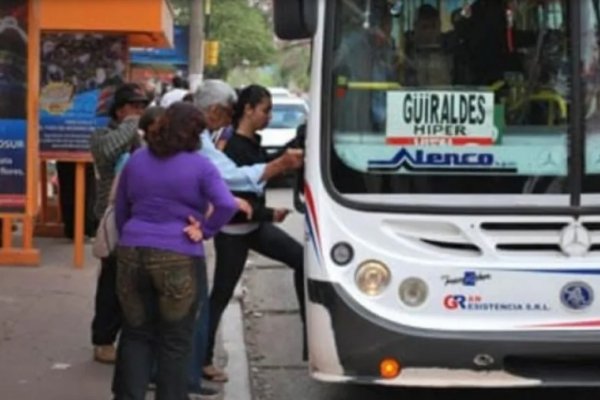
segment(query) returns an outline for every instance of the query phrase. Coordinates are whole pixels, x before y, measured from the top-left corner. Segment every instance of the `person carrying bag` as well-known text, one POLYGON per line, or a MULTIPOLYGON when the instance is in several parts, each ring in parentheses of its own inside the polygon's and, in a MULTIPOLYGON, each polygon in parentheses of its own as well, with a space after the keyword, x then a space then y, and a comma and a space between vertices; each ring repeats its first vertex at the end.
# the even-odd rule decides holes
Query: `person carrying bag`
POLYGON ((100 259, 108 257, 115 249, 118 241, 118 231, 116 225, 114 211, 114 202, 119 179, 119 175, 116 175, 109 195, 108 205, 99 223, 92 249, 92 254, 96 257, 100 259))

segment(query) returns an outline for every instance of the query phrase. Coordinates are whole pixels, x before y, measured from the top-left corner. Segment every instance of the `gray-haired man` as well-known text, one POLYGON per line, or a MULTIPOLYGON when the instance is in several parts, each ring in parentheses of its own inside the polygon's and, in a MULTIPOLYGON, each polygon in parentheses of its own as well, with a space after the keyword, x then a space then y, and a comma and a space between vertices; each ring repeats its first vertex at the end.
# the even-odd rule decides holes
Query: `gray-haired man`
POLYGON ((205 115, 207 130, 201 134, 202 149, 201 153, 212 161, 219 170, 223 178, 231 189, 242 191, 252 191, 263 190, 266 182, 270 179, 301 167, 303 162, 303 151, 296 149, 289 149, 280 157, 266 164, 259 164, 239 167, 222 152, 217 149, 211 139, 210 133, 226 127, 230 125, 233 112, 233 107, 238 98, 235 91, 230 85, 220 80, 205 80, 194 94, 194 102, 205 115))

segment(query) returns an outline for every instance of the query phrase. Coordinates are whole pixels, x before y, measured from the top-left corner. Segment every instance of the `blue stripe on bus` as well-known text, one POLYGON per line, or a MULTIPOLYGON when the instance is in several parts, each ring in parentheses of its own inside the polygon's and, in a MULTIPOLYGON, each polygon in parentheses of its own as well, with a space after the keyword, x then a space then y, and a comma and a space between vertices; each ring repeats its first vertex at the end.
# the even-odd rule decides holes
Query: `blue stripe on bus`
POLYGON ((316 239, 313 227, 310 218, 309 213, 305 213, 306 223, 308 229, 309 239, 312 244, 318 261, 321 262, 321 256, 316 239))
POLYGON ((515 268, 507 269, 501 268, 499 269, 491 269, 496 271, 517 272, 539 273, 552 274, 564 274, 587 275, 600 275, 600 269, 513 269, 515 268))

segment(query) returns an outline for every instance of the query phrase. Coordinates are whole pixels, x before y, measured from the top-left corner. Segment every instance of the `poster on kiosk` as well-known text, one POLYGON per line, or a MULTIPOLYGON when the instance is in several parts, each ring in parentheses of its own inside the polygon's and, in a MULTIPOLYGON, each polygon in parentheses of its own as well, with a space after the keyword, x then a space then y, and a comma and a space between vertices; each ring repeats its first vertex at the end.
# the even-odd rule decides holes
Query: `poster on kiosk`
POLYGON ((89 160, 89 138, 97 128, 106 126, 109 121, 108 111, 115 88, 124 81, 128 59, 128 51, 126 39, 123 35, 56 33, 44 33, 41 40, 40 125, 40 154, 41 158, 72 161, 89 160))
POLYGON ((27 30, 28 0, 1 0, 0 5, 0 183, 0 213, 23 213, 25 209, 26 187, 26 152, 27 112, 27 70, 28 36, 27 30))

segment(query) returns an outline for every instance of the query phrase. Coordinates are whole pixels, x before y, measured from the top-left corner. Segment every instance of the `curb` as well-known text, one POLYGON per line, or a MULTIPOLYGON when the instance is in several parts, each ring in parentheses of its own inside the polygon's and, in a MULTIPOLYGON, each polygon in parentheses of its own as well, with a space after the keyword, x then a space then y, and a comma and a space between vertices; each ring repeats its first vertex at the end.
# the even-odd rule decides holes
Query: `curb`
POLYGON ((229 400, 252 400, 247 353, 244 335, 243 315, 240 301, 236 299, 230 302, 223 315, 222 324, 222 334, 223 344, 228 354, 227 368, 229 377, 229 381, 223 387, 224 399, 229 400))

